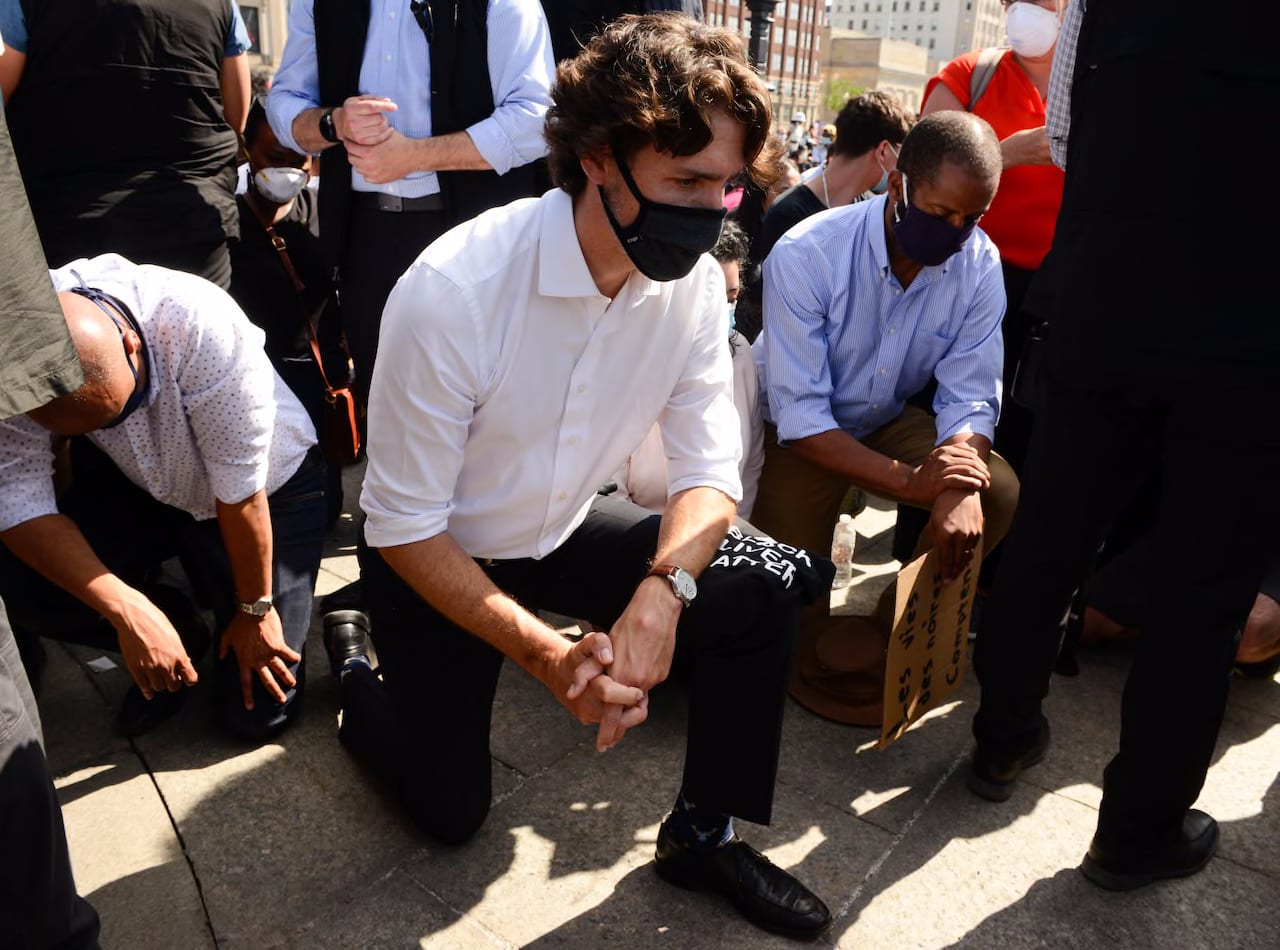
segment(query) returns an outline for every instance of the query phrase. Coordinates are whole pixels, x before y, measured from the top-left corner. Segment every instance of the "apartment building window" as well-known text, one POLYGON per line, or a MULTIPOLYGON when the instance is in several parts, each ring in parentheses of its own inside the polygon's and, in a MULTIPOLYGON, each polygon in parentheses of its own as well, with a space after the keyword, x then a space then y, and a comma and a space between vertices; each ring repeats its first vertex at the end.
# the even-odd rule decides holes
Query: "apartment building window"
POLYGON ((861 29, 865 32, 868 28, 868 20, 864 19, 861 22, 861 29))
POLYGON ((928 45, 929 50, 933 50, 935 48, 936 42, 935 38, 930 38, 928 45))
POLYGON ((247 52, 258 54, 262 52, 260 40, 260 7, 240 5, 240 11, 251 42, 247 52))
POLYGON ((893 0, 892 7, 892 12, 898 12, 898 0, 893 0))
POLYGON ((934 0, 933 7, 933 12, 937 13, 940 9, 940 4, 939 0, 934 0))

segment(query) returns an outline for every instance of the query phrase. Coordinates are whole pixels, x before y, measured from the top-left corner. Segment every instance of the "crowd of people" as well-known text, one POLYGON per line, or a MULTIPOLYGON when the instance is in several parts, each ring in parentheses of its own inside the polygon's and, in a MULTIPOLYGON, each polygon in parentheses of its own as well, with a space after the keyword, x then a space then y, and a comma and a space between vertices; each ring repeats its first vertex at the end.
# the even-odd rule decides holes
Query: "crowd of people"
POLYGON ((720 893, 759 927, 812 940, 832 921, 823 899, 738 837, 733 821, 770 822, 786 699, 854 727, 880 725, 895 584, 865 617, 830 614, 831 528, 854 492, 898 502, 900 543, 912 555, 934 550, 949 581, 986 556, 974 665, 981 689, 968 787, 997 802, 1050 750, 1044 704, 1069 602, 1093 579, 1092 640, 1140 629, 1123 703, 1120 751, 1107 767, 1098 827, 1081 869, 1099 887, 1122 891, 1202 869, 1218 843, 1215 820, 1193 808, 1218 733, 1233 665, 1271 676, 1280 662, 1271 472, 1280 444, 1262 416, 1275 391, 1280 329, 1258 316, 1262 246, 1237 247, 1244 266, 1230 285, 1182 260, 1188 224, 1245 233, 1246 204, 1171 206, 1173 167, 1151 170, 1146 130, 1228 110, 1246 140, 1278 77, 1271 63, 1206 52, 1182 101, 1150 101, 1140 124, 1128 107, 1152 62, 1193 40, 1178 17, 1153 32, 1136 4, 1006 0, 1009 47, 959 56, 930 80, 919 116, 877 90, 851 98, 827 124, 779 120, 737 33, 703 24, 698 2, 349 4, 294 0, 280 69, 250 77, 244 24, 232 0, 0 3, 0 223, 12 249, 0 275, 6 321, 0 376, 0 700, 14 725, 0 734, 0 932, 24 947, 96 947, 98 915, 76 892, 36 711, 46 638, 117 649, 134 682, 115 723, 129 737, 161 726, 194 691, 207 691, 218 725, 249 743, 269 741, 299 715, 320 553, 345 500, 332 442, 333 389, 352 388, 361 412, 360 580, 323 602, 322 642, 343 704, 339 739, 431 837, 459 844, 480 829, 492 801, 490 721, 500 668, 508 659, 536 679, 609 750, 647 720, 651 690, 678 676, 692 694, 681 783, 659 829, 654 867, 671 884, 720 893), (75 100, 94 149, 67 149, 46 118, 75 100), (1222 494, 1213 518, 1187 527, 1184 500, 1207 489, 1222 494), (583 619, 586 633, 569 639, 542 620, 542 611, 583 619), (1222 556, 1180 571, 1201 544, 1222 556), (1234 315, 1229 332, 1202 325, 1216 312, 1234 315))

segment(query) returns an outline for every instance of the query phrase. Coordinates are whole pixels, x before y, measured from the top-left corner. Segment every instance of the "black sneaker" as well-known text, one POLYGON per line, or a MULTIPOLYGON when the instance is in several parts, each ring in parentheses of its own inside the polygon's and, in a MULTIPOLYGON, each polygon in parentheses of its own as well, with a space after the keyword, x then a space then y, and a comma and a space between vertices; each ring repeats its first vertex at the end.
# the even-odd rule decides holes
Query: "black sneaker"
POLYGON ((1021 750, 1011 754, 1005 753, 996 754, 984 749, 980 743, 975 749, 967 778, 967 784, 970 790, 986 800, 1001 802, 1011 797, 1018 777, 1022 771, 1042 761, 1050 741, 1050 730, 1048 721, 1042 715, 1040 729, 1029 743, 1021 750))
POLYGON ((369 649, 369 631, 371 627, 369 617, 363 611, 353 610, 336 610, 326 614, 323 623, 323 643, 329 660, 331 676, 337 681, 346 662, 354 657, 367 656, 369 649))

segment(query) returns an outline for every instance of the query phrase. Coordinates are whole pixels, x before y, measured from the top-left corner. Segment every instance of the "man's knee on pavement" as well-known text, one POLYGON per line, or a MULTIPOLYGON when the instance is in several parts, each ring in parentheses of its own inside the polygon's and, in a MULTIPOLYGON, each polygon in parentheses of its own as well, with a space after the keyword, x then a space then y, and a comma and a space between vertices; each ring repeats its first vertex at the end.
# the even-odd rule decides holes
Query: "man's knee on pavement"
POLYGON ((468 842, 482 826, 490 810, 491 794, 487 791, 484 795, 474 794, 474 788, 445 791, 416 782, 412 788, 402 787, 400 797, 404 808, 415 825, 432 838, 447 845, 457 846, 468 842))

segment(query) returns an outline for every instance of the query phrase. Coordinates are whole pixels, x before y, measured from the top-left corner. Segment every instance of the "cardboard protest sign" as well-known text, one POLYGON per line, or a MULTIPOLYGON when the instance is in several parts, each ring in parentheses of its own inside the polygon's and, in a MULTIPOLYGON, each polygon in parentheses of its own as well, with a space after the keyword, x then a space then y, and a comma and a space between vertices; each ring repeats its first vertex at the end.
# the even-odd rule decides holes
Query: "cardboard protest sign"
POLYGON ((899 571, 894 624, 888 647, 880 750, 887 747, 929 710, 939 705, 961 682, 966 665, 969 629, 982 555, 981 541, 961 576, 949 583, 943 583, 936 550, 931 550, 899 571))

